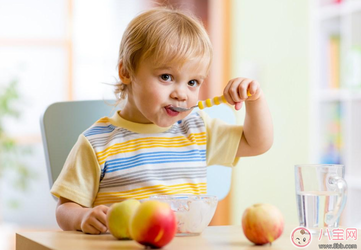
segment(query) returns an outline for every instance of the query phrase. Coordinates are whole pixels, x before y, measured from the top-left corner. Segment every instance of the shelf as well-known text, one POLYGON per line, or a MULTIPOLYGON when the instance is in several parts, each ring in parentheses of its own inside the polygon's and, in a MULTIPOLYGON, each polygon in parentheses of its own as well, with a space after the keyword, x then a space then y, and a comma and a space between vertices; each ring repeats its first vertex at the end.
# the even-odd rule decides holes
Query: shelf
POLYGON ((345 179, 348 186, 348 198, 354 202, 347 205, 344 224, 355 226, 356 224, 361 225, 361 216, 359 209, 361 202, 361 172, 360 168, 361 156, 360 152, 361 146, 361 77, 360 73, 361 57, 361 35, 360 31, 361 23, 361 0, 344 0, 338 5, 335 0, 310 0, 311 12, 311 50, 312 54, 310 87, 311 91, 310 132, 310 159, 319 162, 331 161, 340 162, 346 167, 345 179))
POLYGON ((333 4, 324 6, 319 8, 317 15, 320 21, 321 20, 326 20, 338 18, 349 15, 350 14, 358 12, 361 12, 361 1, 347 1, 340 4, 333 4))
POLYGON ((341 5, 341 15, 347 15, 352 14, 357 12, 361 12, 361 1, 348 1, 342 4, 341 5))
POLYGON ((325 102, 340 101, 359 100, 361 101, 361 89, 354 89, 356 90, 348 89, 321 89, 316 92, 316 97, 321 101, 325 102))
POLYGON ((318 18, 321 20, 326 20, 338 18, 341 16, 341 4, 331 4, 333 5, 329 5, 321 7, 320 8, 318 13, 318 18))

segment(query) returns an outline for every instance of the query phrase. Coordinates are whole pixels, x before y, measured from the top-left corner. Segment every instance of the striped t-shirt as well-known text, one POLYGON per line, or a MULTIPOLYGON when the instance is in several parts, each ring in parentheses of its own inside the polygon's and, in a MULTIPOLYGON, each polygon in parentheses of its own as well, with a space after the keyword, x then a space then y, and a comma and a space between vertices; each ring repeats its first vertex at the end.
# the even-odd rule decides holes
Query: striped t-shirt
POLYGON ((228 166, 233 166, 237 160, 236 154, 242 133, 242 126, 228 125, 217 119, 210 119, 203 111, 191 113, 184 119, 169 127, 164 128, 151 124, 140 124, 131 122, 124 119, 117 113, 112 117, 104 117, 99 120, 83 133, 79 137, 77 142, 70 153, 62 171, 52 188, 52 194, 66 198, 87 207, 102 205, 110 205, 128 198, 144 199, 156 194, 207 194, 207 165, 218 164, 228 166))

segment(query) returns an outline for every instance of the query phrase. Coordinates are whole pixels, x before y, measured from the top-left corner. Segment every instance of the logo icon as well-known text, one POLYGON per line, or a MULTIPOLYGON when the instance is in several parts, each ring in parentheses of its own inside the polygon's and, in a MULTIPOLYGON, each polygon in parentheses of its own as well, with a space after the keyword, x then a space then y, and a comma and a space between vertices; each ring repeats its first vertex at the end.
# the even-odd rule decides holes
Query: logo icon
POLYGON ((312 237, 312 235, 309 230, 303 227, 297 227, 292 231, 291 236, 290 238, 293 245, 299 248, 303 248, 307 246, 311 243, 312 237))

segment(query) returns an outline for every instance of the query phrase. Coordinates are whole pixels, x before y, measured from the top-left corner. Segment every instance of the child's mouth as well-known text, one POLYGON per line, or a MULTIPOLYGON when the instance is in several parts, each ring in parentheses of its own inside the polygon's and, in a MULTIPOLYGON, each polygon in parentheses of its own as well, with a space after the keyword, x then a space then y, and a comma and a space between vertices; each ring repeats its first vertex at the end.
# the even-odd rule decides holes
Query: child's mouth
POLYGON ((179 113, 180 112, 173 110, 171 105, 169 105, 165 107, 165 109, 168 115, 173 117, 178 115, 179 113))

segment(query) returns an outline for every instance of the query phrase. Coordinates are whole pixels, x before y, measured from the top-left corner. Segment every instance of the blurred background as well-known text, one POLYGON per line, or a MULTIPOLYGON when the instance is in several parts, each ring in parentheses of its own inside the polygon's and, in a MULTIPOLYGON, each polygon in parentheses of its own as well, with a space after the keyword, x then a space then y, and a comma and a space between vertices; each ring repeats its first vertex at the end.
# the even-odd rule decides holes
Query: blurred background
MULTIPOLYGON (((207 30, 214 46, 215 56, 210 75, 202 91, 202 98, 220 95, 229 79, 241 76, 255 79, 260 82, 267 99, 273 117, 275 137, 273 147, 265 155, 241 159, 239 165, 233 169, 232 189, 229 195, 219 205, 212 225, 240 225, 242 214, 247 207, 255 203, 271 203, 282 211, 287 225, 298 225, 294 183, 294 165, 302 163, 340 163, 346 165, 346 177, 349 186, 348 201, 340 225, 361 227, 361 216, 359 212, 361 204, 361 103, 361 0, 276 0, 170 0, 166 1, 134 0, 31 0, 0 0, 0 239, 1 249, 12 248, 11 242, 7 243, 9 232, 19 230, 58 229, 55 217, 56 200, 50 194, 42 142, 40 133, 39 118, 47 106, 54 102, 72 100, 103 99, 114 99, 112 84, 118 80, 116 67, 119 47, 122 34, 130 20, 142 11, 158 5, 171 5, 188 11, 201 19, 207 30)), ((243 111, 236 113, 241 124, 244 115, 243 111)))

